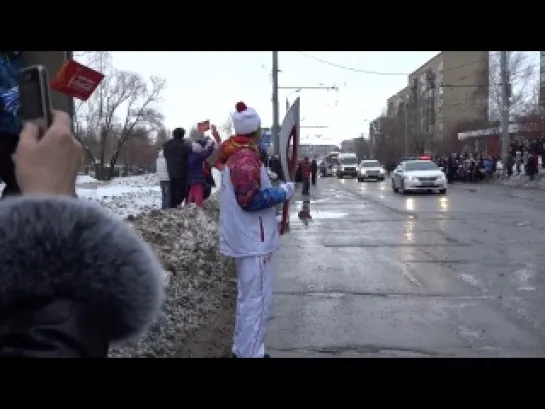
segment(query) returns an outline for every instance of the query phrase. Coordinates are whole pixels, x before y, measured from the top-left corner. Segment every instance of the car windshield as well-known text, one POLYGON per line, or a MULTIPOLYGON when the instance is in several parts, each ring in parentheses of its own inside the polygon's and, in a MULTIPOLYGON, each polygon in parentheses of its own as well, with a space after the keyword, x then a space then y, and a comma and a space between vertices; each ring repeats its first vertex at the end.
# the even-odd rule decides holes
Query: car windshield
POLYGON ((437 165, 433 162, 429 161, 416 161, 414 162, 406 162, 405 167, 405 171, 411 171, 430 170, 436 170, 438 169, 437 165))
POLYGON ((347 157, 349 158, 340 158, 339 162, 343 165, 356 165, 358 162, 357 158, 347 157))
POLYGON ((368 168, 379 167, 381 166, 379 162, 377 161, 366 161, 360 163, 360 167, 364 168, 368 168))

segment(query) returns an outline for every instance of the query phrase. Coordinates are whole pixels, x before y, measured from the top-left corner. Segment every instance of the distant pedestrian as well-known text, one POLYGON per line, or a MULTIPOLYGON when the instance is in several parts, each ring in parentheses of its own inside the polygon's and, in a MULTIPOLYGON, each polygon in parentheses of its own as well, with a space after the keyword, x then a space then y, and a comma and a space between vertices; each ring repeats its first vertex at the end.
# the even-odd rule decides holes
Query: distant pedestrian
POLYGON ((316 159, 313 159, 311 163, 311 180, 312 186, 316 186, 317 181, 317 177, 318 167, 316 159))
POLYGON ((164 153, 162 149, 158 152, 158 156, 156 160, 156 176, 160 184, 161 191, 162 207, 163 210, 171 207, 171 189, 169 176, 168 174, 166 161, 164 157, 164 153))
POLYGON ((311 165, 308 157, 305 157, 303 161, 301 163, 301 173, 303 185, 302 190, 302 194, 305 195, 309 195, 310 193, 310 187, 311 169, 311 165))

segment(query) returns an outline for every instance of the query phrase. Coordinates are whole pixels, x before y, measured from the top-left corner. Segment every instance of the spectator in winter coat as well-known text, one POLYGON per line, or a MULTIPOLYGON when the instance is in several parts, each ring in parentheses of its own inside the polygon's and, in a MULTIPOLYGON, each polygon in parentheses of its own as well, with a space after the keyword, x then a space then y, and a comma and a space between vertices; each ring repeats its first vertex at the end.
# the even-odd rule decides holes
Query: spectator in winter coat
POLYGON ((303 185, 302 192, 303 195, 309 195, 311 172, 311 165, 308 157, 305 157, 303 161, 301 163, 301 169, 303 185))
MULTIPOLYGON (((205 161, 203 165, 203 172, 205 181, 204 194, 204 200, 208 199, 208 198, 211 194, 213 188, 216 187, 216 183, 213 176, 213 172, 212 167, 208 162, 209 161, 205 161)), ((216 151, 217 153, 217 148, 216 151)))
POLYGON ((188 163, 188 181, 189 185, 187 203, 194 203, 201 208, 204 203, 206 180, 204 170, 204 166, 207 159, 214 151, 217 145, 213 139, 208 138, 206 139, 202 139, 196 142, 203 148, 201 152, 194 152, 190 153, 188 163))
POLYGON ((173 138, 167 141, 164 145, 163 149, 170 181, 171 193, 171 207, 175 208, 182 204, 187 195, 187 172, 189 155, 193 151, 197 152, 202 151, 202 147, 198 144, 185 139, 185 130, 182 128, 176 128, 173 132, 173 138))
POLYGON ((318 169, 318 165, 316 159, 313 159, 311 162, 311 178, 312 186, 316 186, 318 169))
POLYGON ((110 215, 97 205, 71 197, 82 158, 82 149, 70 132, 70 118, 65 113, 55 112, 52 125, 40 140, 38 128, 28 123, 23 131, 15 156, 17 182, 22 191, 23 197, 9 198, 0 203, 0 232, 2 248, 0 252, 0 357, 70 357, 107 358, 110 343, 136 338, 145 331, 158 316, 164 292, 164 280, 162 268, 150 249, 125 223, 110 215))
POLYGON ((485 159, 484 158, 483 163, 484 169, 486 178, 489 179, 491 178, 494 171, 494 162, 492 158, 493 157, 489 157, 485 159))
POLYGON ((220 252, 224 255, 235 259, 238 292, 233 345, 233 353, 235 357, 246 358, 260 358, 267 357, 264 342, 272 305, 273 257, 279 246, 279 235, 275 205, 290 199, 295 191, 293 183, 285 183, 273 188, 266 170, 261 161, 258 147, 261 136, 261 121, 256 111, 239 101, 236 105, 236 112, 231 116, 236 135, 222 143, 218 158, 225 166, 222 172, 222 185, 220 191, 220 252))
POLYGON ((162 210, 167 209, 171 207, 171 194, 170 181, 167 169, 167 166, 163 150, 158 151, 158 156, 156 160, 156 175, 158 180, 160 184, 162 201, 162 210))

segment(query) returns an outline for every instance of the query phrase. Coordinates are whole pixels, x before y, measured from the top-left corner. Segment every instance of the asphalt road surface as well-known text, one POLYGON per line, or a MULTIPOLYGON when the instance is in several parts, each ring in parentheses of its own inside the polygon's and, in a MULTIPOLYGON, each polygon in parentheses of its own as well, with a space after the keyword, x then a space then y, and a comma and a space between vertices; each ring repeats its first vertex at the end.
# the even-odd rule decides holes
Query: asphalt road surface
POLYGON ((390 181, 359 183, 353 179, 320 178, 318 188, 311 190, 310 210, 313 220, 306 225, 298 220, 297 213, 303 204, 301 196, 296 196, 291 207, 291 232, 285 236, 276 260, 275 303, 267 343, 271 356, 279 357, 544 357, 545 350, 545 192, 513 189, 499 186, 451 185, 446 196, 430 194, 401 195, 392 193, 390 181))

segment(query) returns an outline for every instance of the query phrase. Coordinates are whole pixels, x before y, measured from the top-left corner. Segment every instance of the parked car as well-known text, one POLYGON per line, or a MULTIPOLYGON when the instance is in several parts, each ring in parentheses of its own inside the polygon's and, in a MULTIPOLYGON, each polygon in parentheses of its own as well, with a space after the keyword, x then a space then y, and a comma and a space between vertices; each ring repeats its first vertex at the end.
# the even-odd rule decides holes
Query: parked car
POLYGON ((412 191, 435 191, 444 195, 447 191, 447 180, 445 174, 441 170, 434 162, 425 160, 413 160, 403 162, 395 169, 392 175, 392 190, 397 193, 398 192, 402 194, 412 191))
POLYGON ((379 181, 385 181, 385 170, 381 164, 376 160, 364 160, 360 162, 358 169, 358 182, 362 182, 365 180, 371 179, 379 181))

